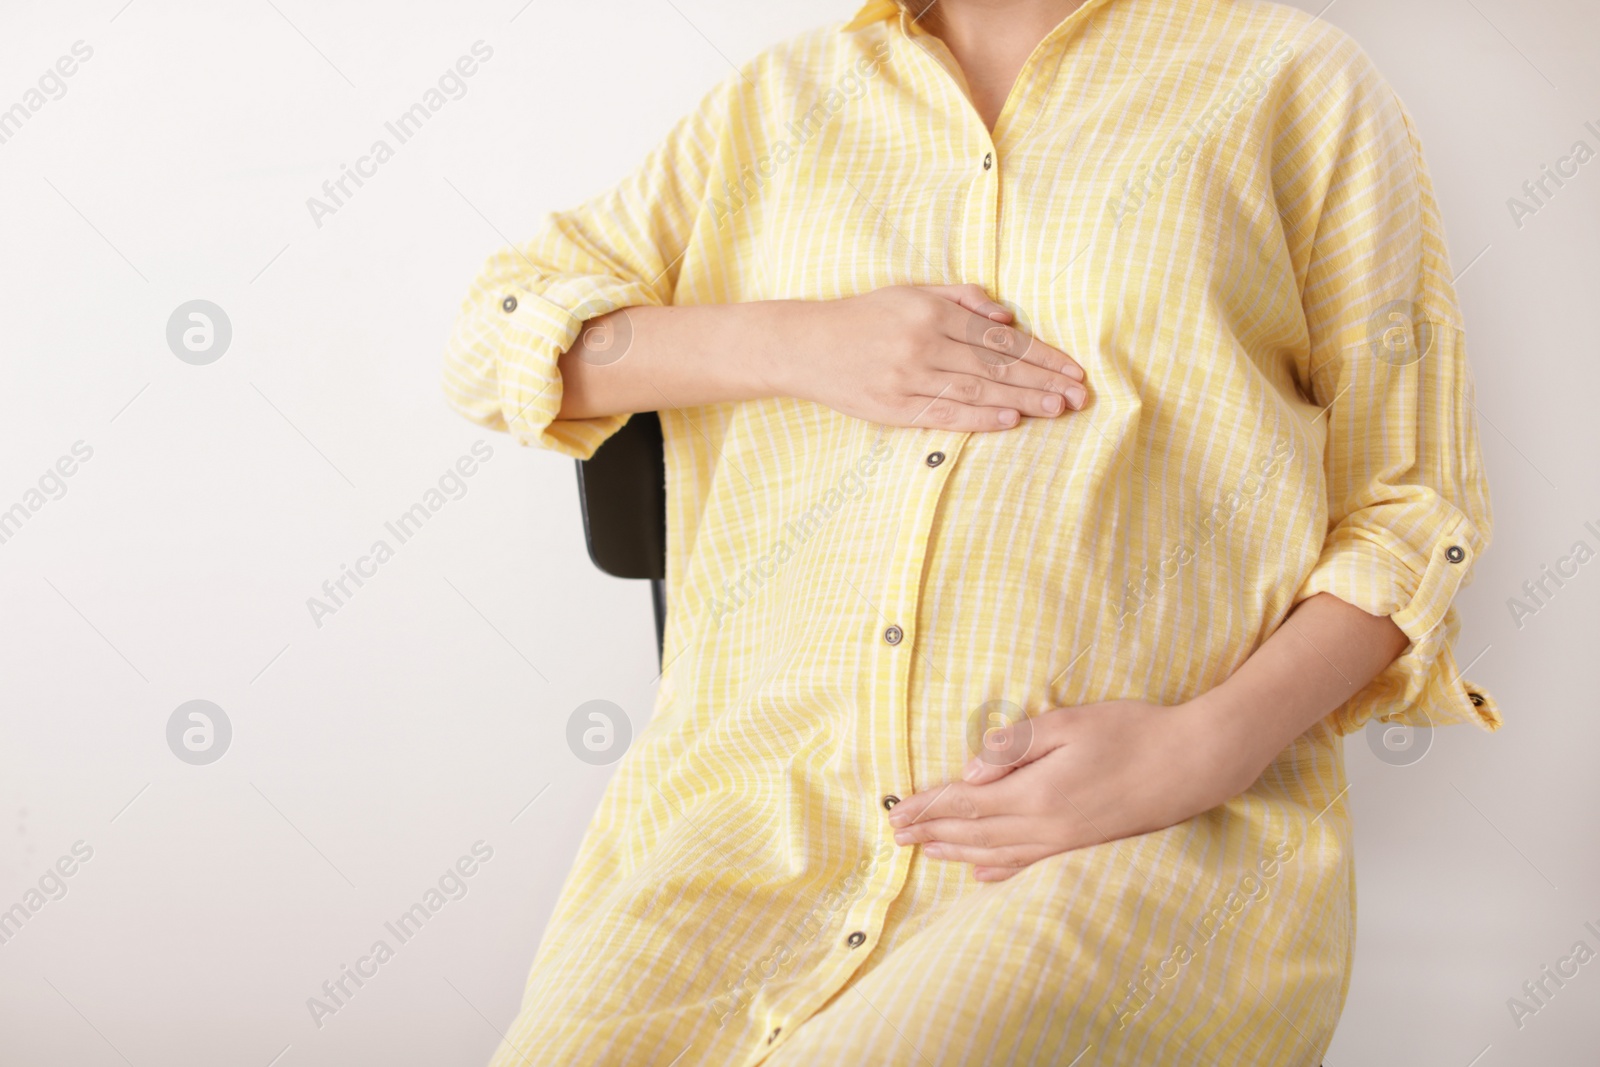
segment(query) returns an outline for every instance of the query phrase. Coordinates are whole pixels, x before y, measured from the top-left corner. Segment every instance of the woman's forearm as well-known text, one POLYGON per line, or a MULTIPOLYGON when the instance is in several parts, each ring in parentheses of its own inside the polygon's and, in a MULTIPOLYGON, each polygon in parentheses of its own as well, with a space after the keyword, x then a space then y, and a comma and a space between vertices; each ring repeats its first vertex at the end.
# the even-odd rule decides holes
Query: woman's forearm
POLYGON ((789 301, 769 301, 727 305, 632 307, 587 320, 574 345, 560 357, 558 367, 564 386, 559 418, 576 419, 762 398, 774 394, 766 378, 774 356, 772 349, 786 317, 794 313, 789 301))
POLYGON ((590 319, 557 364, 564 388, 557 418, 576 419, 782 396, 817 402, 850 416, 885 425, 930 427, 958 431, 1002 430, 1019 424, 1021 417, 1053 417, 1083 406, 1088 395, 1083 370, 1070 356, 1010 325, 1014 315, 974 285, 890 286, 851 298, 817 301, 781 300, 718 305, 627 308, 590 319))
POLYGON ((1191 702, 1209 716, 1228 749, 1237 754, 1236 775, 1242 792, 1288 744, 1347 701, 1390 664, 1408 647, 1408 638, 1388 617, 1371 615, 1330 594, 1320 593, 1301 602, 1277 629, 1234 674, 1217 687, 1191 702))
POLYGON ((1407 646, 1405 635, 1388 617, 1373 616, 1327 593, 1303 600, 1273 635, 1226 681, 1201 696, 1174 707, 1133 699, 1056 709, 986 732, 983 752, 973 757, 959 781, 933 784, 896 804, 887 818, 900 845, 922 845, 929 857, 971 863, 979 880, 1001 880, 1046 856, 1173 826, 1247 791, 1280 752, 1379 674, 1407 646))

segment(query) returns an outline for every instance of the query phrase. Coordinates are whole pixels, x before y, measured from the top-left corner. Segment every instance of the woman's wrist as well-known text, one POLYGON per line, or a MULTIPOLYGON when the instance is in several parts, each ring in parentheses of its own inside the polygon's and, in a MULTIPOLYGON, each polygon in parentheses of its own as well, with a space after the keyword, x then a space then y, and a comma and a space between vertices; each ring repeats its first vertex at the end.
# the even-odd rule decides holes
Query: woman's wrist
POLYGON ((800 376, 805 364, 795 358, 795 352, 804 351, 817 340, 818 316, 826 302, 776 299, 739 305, 744 316, 740 324, 744 350, 750 354, 749 370, 753 379, 750 385, 764 397, 792 397, 808 399, 800 376))
POLYGON ((1180 706, 1191 728, 1195 746, 1203 765, 1212 771, 1228 799, 1247 790, 1293 738, 1284 736, 1284 725, 1273 708, 1249 699, 1229 680, 1180 706))
POLYGON ((1187 703, 1198 743, 1204 745, 1209 760, 1243 792, 1285 748, 1360 691, 1405 649, 1408 638, 1388 617, 1371 615, 1330 594, 1320 593, 1299 603, 1282 624, 1231 677, 1187 703))

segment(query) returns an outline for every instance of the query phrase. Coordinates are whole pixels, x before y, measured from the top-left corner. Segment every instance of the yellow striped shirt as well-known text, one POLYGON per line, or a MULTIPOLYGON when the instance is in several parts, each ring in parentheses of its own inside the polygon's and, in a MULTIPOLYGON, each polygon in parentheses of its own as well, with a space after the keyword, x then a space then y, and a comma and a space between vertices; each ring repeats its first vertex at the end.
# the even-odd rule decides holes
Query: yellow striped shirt
POLYGON ((540 946, 522 1006, 493 1064, 1318 1063, 1344 1002, 1353 940, 1353 875, 1341 737, 1377 719, 1418 726, 1501 722, 1492 697, 1457 676, 1452 600, 1491 533, 1461 321, 1438 211, 1411 119, 1365 53, 1339 30, 1290 8, 1241 0, 1090 0, 1043 39, 1026 63, 991 134, 974 109, 949 50, 886 0, 870 0, 854 19, 767 50, 716 86, 627 179, 490 259, 468 295, 446 356, 445 393, 467 418, 567 456, 587 457, 627 416, 561 421, 558 361, 589 317, 628 306, 848 297, 892 284, 977 283, 1086 368, 1091 400, 1083 411, 983 434, 879 426, 790 398, 662 409, 669 497, 665 669, 652 717, 618 765, 540 946), (1168 830, 1051 857, 996 885, 893 842, 884 806, 958 775, 985 723, 1122 697, 1177 704, 1222 682, 1303 598, 1324 591, 1397 622, 1412 642, 1392 668, 1286 750, 1246 794, 1168 830))

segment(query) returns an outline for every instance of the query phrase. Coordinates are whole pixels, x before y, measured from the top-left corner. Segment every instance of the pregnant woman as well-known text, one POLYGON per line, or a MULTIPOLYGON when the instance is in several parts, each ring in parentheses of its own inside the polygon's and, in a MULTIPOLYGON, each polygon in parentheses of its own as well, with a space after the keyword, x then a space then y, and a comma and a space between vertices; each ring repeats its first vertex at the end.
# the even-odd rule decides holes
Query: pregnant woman
POLYGON ((1413 125, 1393 91, 1348 36, 1298 10, 1245 0, 942 0, 925 10, 870 0, 852 20, 776 47, 727 76, 621 184, 490 259, 469 294, 446 357, 445 390, 457 411, 522 442, 585 459, 634 412, 661 412, 669 494, 665 666, 653 715, 617 767, 540 945, 522 1004, 493 1065, 1319 1064, 1346 995, 1356 925, 1342 736, 1372 723, 1500 726, 1495 701, 1458 672, 1452 599, 1490 538, 1463 333, 1442 226, 1413 125))

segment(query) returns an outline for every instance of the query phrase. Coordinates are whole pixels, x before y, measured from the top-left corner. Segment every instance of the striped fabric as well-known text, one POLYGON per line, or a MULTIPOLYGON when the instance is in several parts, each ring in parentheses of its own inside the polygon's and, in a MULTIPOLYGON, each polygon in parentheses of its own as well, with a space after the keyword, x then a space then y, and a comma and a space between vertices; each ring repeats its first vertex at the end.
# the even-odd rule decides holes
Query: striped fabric
POLYGON ((490 259, 468 295, 445 362, 447 398, 467 418, 567 456, 587 457, 626 417, 555 420, 563 394, 556 361, 588 318, 621 306, 843 298, 893 284, 978 283, 1087 369, 1087 409, 985 435, 883 427, 789 398, 662 410, 669 488, 667 661, 652 719, 620 762, 561 896, 495 1064, 1318 1064, 1347 992, 1353 937, 1353 875, 1341 737, 1377 718, 1412 725, 1501 724, 1493 698, 1457 677, 1451 599, 1489 539, 1490 512, 1472 418, 1472 388, 1441 223, 1411 119, 1366 55, 1340 31, 1290 8, 1237 0, 1090 0, 1049 34, 1027 62, 991 136, 971 105, 949 50, 884 0, 873 0, 851 21, 770 49, 714 88, 627 180, 490 259), (1175 704, 1213 687, 1243 662, 1298 601, 1322 590, 1397 621, 1412 645, 1378 680, 1286 750, 1246 794, 1168 830, 1057 856, 993 885, 892 841, 885 804, 959 775, 986 723, 1120 697, 1175 704))

